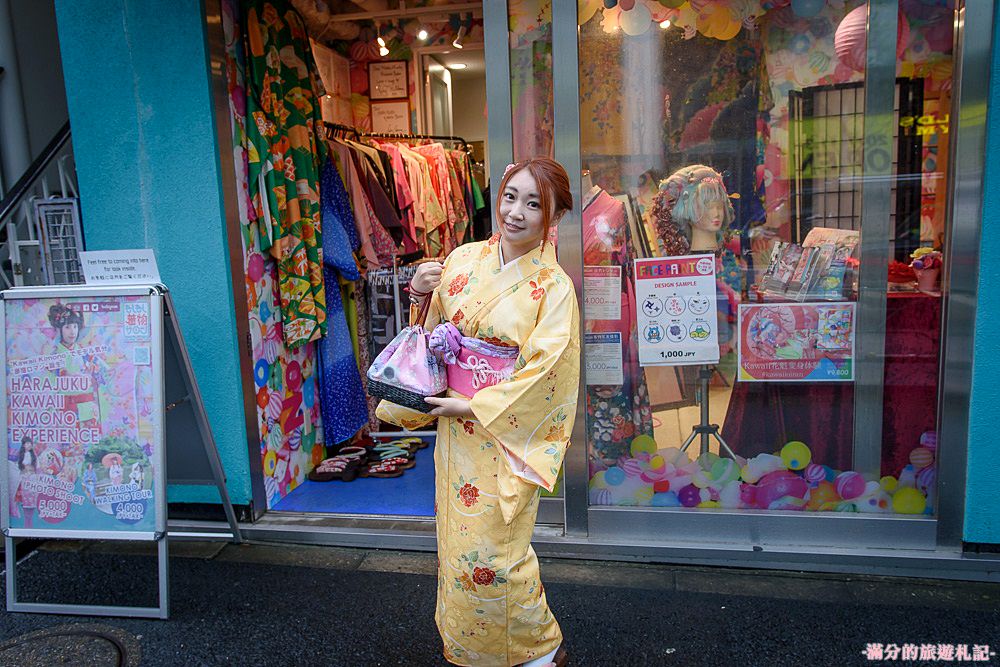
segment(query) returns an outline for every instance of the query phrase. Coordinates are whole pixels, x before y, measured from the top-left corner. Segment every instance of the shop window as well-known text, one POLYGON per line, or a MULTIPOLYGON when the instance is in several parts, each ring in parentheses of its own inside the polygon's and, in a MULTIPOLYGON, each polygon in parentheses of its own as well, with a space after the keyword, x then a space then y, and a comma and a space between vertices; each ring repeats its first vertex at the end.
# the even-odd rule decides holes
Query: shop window
POLYGON ((936 495, 937 407, 942 301, 939 254, 946 234, 945 202, 954 12, 943 6, 900 4, 897 50, 877 66, 895 69, 894 131, 886 137, 864 132, 875 111, 866 108, 866 2, 794 3, 766 10, 756 2, 662 3, 639 1, 607 8, 599 3, 581 3, 579 39, 585 329, 586 409, 591 505, 651 506, 698 511, 833 511, 933 515, 936 495), (885 315, 875 330, 883 365, 880 412, 854 411, 871 389, 855 382, 862 352, 856 330, 863 308, 871 328, 871 299, 858 299, 860 278, 885 285, 885 315), (881 220, 866 214, 876 194, 889 204, 881 220), (864 238, 885 240, 880 253, 861 252, 864 238), (862 436, 868 427, 881 431, 881 443, 862 436))

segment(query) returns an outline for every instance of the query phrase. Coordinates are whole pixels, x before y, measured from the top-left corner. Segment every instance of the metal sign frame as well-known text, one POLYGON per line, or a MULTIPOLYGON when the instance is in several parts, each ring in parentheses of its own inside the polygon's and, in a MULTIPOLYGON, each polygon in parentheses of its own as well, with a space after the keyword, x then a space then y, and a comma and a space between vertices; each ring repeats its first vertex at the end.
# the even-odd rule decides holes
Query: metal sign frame
POLYGON ((155 422, 152 439, 155 445, 154 496, 154 531, 49 529, 41 528, 11 528, 8 465, 0 469, 0 527, 4 535, 7 585, 6 604, 8 611, 86 615, 140 617, 167 619, 169 614, 168 540, 167 517, 167 485, 171 482, 167 473, 166 435, 168 412, 179 406, 190 402, 213 479, 193 482, 208 484, 214 482, 218 489, 232 530, 233 542, 241 542, 241 535, 226 487, 223 470, 169 293, 163 285, 139 285, 135 286, 105 286, 33 287, 17 288, 0 292, 0 376, 4 377, 0 391, 0 429, 6 441, 8 430, 7 335, 7 301, 23 299, 144 296, 149 298, 151 364, 155 422), (18 597, 15 539, 22 537, 122 541, 155 541, 157 545, 158 575, 158 606, 150 607, 19 602, 18 597), (170 405, 166 393, 166 349, 169 344, 178 363, 186 394, 181 397, 170 397, 170 405))

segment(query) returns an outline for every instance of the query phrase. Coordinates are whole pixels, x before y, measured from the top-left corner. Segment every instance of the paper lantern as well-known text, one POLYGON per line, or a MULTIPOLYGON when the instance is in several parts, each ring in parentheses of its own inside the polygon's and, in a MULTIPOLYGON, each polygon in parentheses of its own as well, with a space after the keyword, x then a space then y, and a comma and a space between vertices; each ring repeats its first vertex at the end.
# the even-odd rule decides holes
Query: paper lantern
POLYGON ((624 1, 621 5, 623 10, 619 18, 619 22, 622 29, 625 33, 631 36, 637 36, 645 33, 650 29, 652 18, 651 14, 647 7, 643 4, 634 5, 632 9, 625 10, 624 1))
MULTIPOLYGON (((866 64, 866 39, 867 5, 862 5, 847 14, 837 29, 834 41, 835 51, 841 62, 855 71, 864 72, 866 64)), ((897 23, 897 34, 896 57, 898 61, 905 50, 909 37, 909 26, 905 17, 899 12, 897 23)))

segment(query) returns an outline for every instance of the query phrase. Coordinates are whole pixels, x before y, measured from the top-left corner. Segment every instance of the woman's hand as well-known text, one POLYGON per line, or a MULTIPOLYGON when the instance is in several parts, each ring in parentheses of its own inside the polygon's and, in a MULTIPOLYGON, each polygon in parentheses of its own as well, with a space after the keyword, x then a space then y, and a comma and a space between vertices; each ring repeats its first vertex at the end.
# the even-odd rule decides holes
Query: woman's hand
POLYGON ((471 408, 470 401, 467 399, 446 397, 442 398, 434 397, 426 397, 424 400, 429 404, 437 406, 429 414, 434 416, 445 417, 474 417, 471 408))
POLYGON ((443 268, 443 264, 436 262, 427 262, 419 265, 410 283, 411 290, 417 292, 425 294, 429 294, 440 285, 443 268))

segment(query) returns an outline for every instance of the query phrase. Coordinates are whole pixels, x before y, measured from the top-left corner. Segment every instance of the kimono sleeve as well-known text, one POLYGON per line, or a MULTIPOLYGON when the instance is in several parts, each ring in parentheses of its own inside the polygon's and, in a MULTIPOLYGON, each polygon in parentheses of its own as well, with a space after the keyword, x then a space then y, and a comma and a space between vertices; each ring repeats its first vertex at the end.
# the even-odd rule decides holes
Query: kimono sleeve
POLYGON ((513 474, 530 483, 552 491, 557 479, 566 448, 569 444, 576 412, 580 366, 579 311, 573 284, 550 282, 535 327, 522 346, 514 373, 510 379, 497 385, 479 390, 471 400, 471 409, 477 419, 502 445, 513 474))

